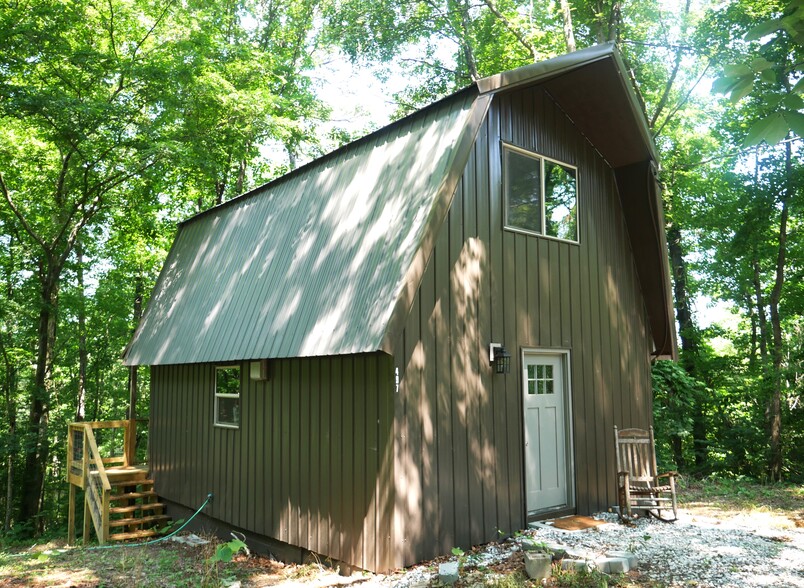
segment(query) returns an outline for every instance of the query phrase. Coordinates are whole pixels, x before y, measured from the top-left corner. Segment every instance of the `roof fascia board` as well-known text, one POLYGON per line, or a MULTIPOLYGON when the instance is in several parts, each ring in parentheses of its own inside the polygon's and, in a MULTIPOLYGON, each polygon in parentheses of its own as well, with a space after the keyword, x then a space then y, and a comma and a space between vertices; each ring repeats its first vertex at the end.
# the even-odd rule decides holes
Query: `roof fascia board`
POLYGON ((477 84, 481 94, 494 93, 504 90, 509 90, 521 86, 534 84, 543 80, 563 74, 596 61, 610 57, 616 49, 613 42, 593 46, 577 51, 561 55, 551 59, 537 62, 478 80, 477 84))
POLYGON ((639 131, 648 149, 652 159, 658 168, 660 160, 655 144, 653 136, 649 126, 646 112, 645 112, 637 94, 637 90, 633 85, 629 76, 626 75, 629 69, 620 52, 613 44, 612 47, 612 57, 616 65, 620 81, 623 87, 639 131))
MULTIPOLYGON (((659 355, 659 358, 678 360, 678 350, 674 302, 673 298, 669 254, 669 250, 663 223, 665 219, 661 188, 658 180, 653 173, 651 179, 654 184, 653 197, 654 213, 659 230, 658 236, 660 251, 665 254, 659 259, 660 270, 662 275, 665 310, 668 323, 668 343, 659 355)), ((651 171, 656 172, 655 168, 651 171)))
POLYGON ((488 112, 492 100, 493 94, 481 94, 475 99, 463 130, 459 138, 446 174, 439 187, 428 216, 420 244, 406 273, 402 287, 388 321, 380 349, 393 356, 401 334, 435 246, 440 231, 451 207, 458 184, 462 176, 474 146, 477 135, 488 112))

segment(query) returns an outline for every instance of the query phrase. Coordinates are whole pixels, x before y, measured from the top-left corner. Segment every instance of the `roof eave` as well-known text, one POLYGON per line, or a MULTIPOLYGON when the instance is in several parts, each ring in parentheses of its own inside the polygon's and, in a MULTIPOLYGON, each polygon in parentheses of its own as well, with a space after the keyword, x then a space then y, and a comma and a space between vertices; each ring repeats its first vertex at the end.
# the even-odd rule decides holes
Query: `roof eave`
POLYGON ((609 42, 566 54, 544 61, 535 63, 478 80, 477 85, 481 94, 512 90, 518 87, 541 83, 603 60, 610 60, 615 66, 623 96, 626 98, 633 121, 641 138, 644 147, 650 155, 650 159, 658 165, 660 160, 642 105, 627 73, 629 69, 615 43, 609 42))

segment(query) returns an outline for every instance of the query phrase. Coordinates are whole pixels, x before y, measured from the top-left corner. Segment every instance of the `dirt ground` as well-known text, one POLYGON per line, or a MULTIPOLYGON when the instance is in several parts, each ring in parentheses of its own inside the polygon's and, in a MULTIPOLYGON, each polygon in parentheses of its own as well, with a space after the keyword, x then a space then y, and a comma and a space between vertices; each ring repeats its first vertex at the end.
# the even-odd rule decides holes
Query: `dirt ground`
MULTIPOLYGON (((215 542, 195 548, 167 541, 152 546, 115 549, 68 549, 61 540, 24 547, 0 548, 0 586, 38 588, 139 587, 257 587, 278 586, 313 588, 350 585, 390 587, 402 577, 402 570, 388 577, 359 572, 345 577, 321 562, 312 561, 304 565, 284 564, 259 556, 238 554, 228 563, 212 562, 218 546, 215 542)), ((706 520, 727 520, 761 530, 778 533, 804 528, 804 486, 764 486, 745 482, 713 483, 686 483, 681 494, 681 504, 686 516, 706 520)), ((504 560, 472 573, 461 581, 461 585, 523 586, 536 584, 525 579, 521 552, 514 552, 504 560)), ((653 583, 636 572, 619 580, 619 586, 661 588, 661 584, 653 583)), ((566 584, 554 579, 550 585, 573 586, 600 585, 565 578, 566 584)), ((424 565, 433 568, 439 562, 435 561, 424 565)))

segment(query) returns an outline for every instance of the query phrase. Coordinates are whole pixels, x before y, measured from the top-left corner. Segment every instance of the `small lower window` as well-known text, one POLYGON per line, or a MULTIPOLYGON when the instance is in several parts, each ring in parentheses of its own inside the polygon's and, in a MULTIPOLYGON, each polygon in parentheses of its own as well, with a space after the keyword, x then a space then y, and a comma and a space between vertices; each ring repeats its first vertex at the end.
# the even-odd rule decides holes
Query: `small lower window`
POLYGON ((577 171, 574 167, 516 148, 506 145, 504 149, 504 163, 505 223, 507 227, 570 241, 578 241, 577 220, 577 171))
POLYGON ((239 366, 216 366, 215 373, 215 425, 231 427, 239 427, 240 421, 240 401, 241 375, 239 366))

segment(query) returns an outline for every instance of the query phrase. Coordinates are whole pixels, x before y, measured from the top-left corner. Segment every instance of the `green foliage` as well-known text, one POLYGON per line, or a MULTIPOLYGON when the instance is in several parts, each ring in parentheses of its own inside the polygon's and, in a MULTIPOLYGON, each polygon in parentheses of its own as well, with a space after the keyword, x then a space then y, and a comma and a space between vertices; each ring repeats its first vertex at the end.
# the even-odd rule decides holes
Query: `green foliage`
POLYGON ((230 573, 224 576, 220 576, 221 569, 221 565, 229 564, 237 553, 241 551, 248 553, 247 545, 240 539, 235 538, 228 542, 218 545, 214 554, 206 560, 206 570, 203 584, 215 586, 230 586, 237 582, 236 577, 230 573))
POLYGON ((238 552, 247 550, 247 545, 242 540, 235 538, 228 542, 220 544, 217 548, 215 554, 207 560, 212 564, 219 563, 229 563, 238 552))
MULTIPOLYGON (((314 66, 310 48, 317 5, 294 0, 266 4, 252 1, 154 4, 140 0, 112 0, 104 3, 47 1, 6 4, 0 12, 0 273, 0 296, 0 443, 11 465, 12 503, 5 505, 9 526, 21 532, 64 528, 63 461, 50 458, 64 452, 66 424, 80 417, 99 421, 126 417, 129 373, 119 360, 166 255, 177 221, 253 187, 275 169, 264 160, 259 146, 271 139, 287 152, 288 164, 318 146, 313 126, 328 113, 316 96, 308 71, 314 66)), ((148 417, 148 374, 140 372, 140 416, 148 417)), ((147 450, 147 433, 140 438, 139 452, 147 450)))
POLYGON ((520 588, 532 585, 532 583, 526 575, 520 572, 515 572, 507 574, 493 575, 484 581, 483 585, 492 588, 520 588))
POLYGON ((670 447, 670 438, 675 437, 680 439, 683 445, 690 446, 693 426, 692 412, 694 407, 704 399, 704 385, 689 376, 679 363, 671 361, 656 361, 652 367, 652 374, 654 405, 654 424, 657 443, 657 461, 661 470, 678 469, 678 464, 674 462, 674 457, 670 447))
MULTIPOLYGON (((764 141, 769 145, 777 144, 791 132, 800 137, 804 137, 804 102, 800 96, 804 91, 801 62, 804 45, 804 0, 790 0, 785 6, 770 2, 762 9, 749 11, 738 20, 739 24, 734 34, 742 33, 742 39, 736 38, 739 53, 730 52, 730 57, 740 59, 739 63, 726 63, 722 69, 722 74, 713 85, 713 91, 728 95, 734 105, 753 94, 754 119, 742 141, 745 146, 757 145, 764 141)), ((737 6, 745 2, 735 2, 725 10, 740 10, 737 6)))
POLYGON ((555 586, 563 588, 606 588, 609 586, 625 586, 622 575, 611 575, 603 573, 596 569, 586 570, 563 570, 559 568, 554 568, 553 575, 555 582, 555 586))

